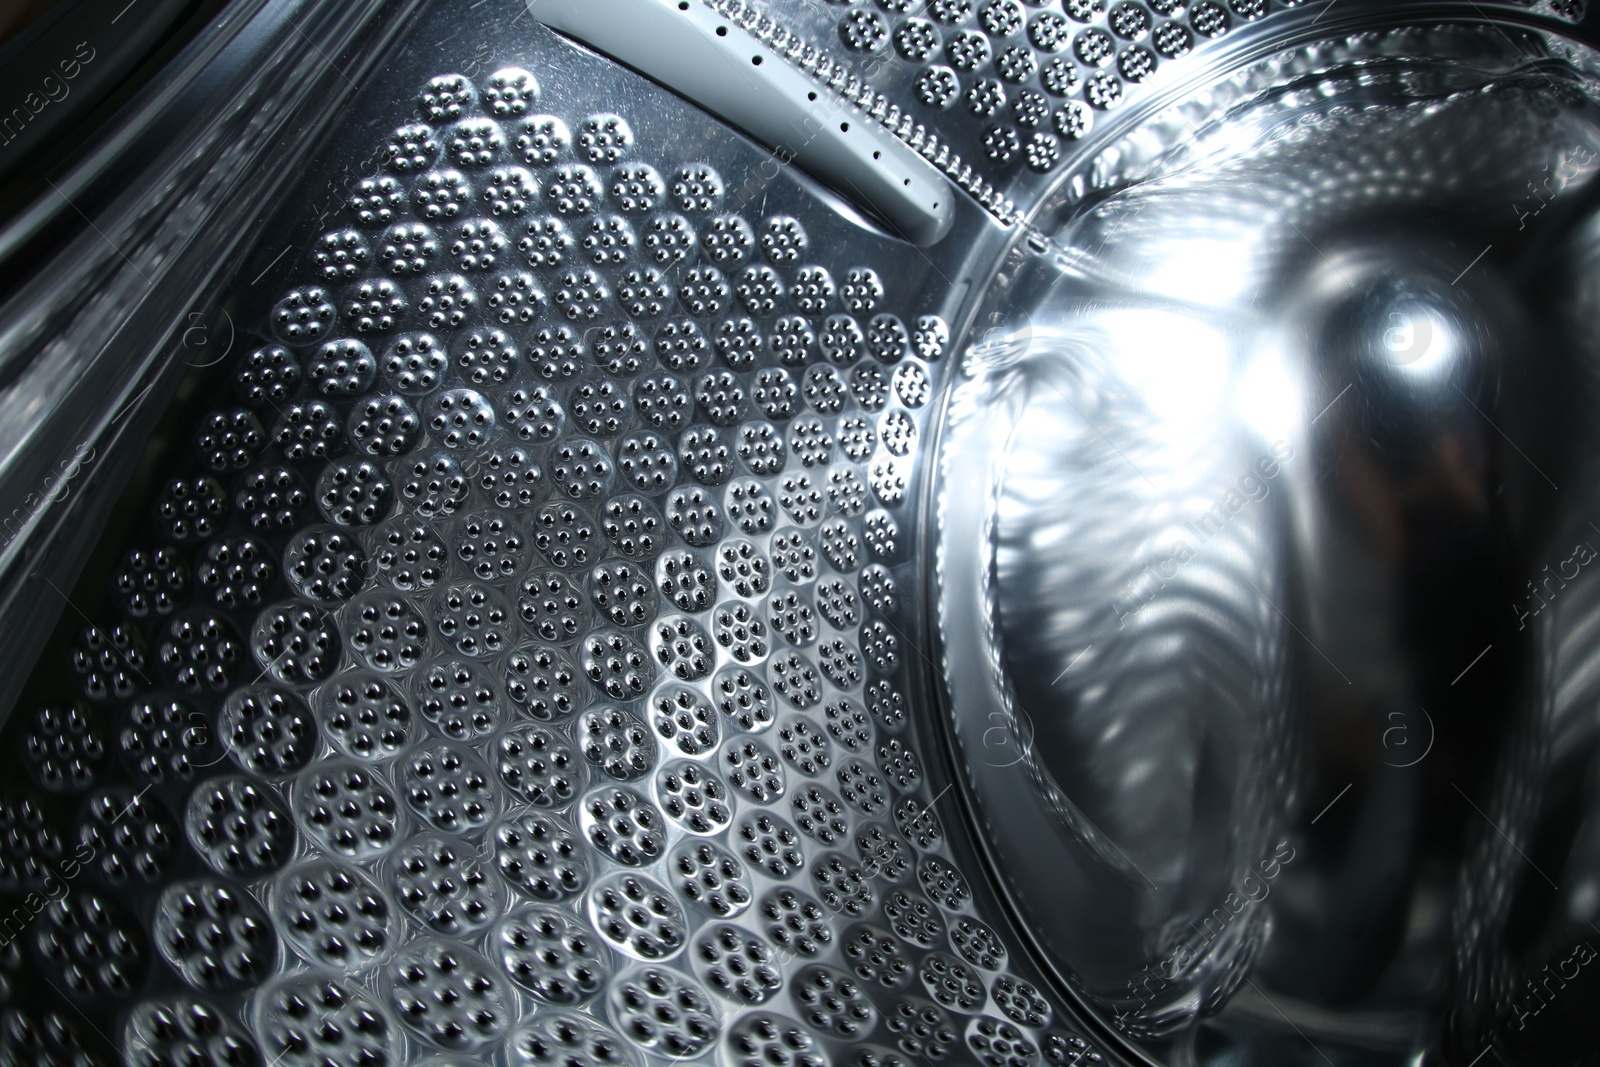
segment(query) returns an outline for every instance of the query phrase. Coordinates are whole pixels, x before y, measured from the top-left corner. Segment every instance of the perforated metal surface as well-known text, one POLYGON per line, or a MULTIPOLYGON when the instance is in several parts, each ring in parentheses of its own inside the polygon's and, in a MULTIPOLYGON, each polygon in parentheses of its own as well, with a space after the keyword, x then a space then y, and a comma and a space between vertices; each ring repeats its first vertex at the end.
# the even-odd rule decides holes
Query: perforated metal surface
POLYGON ((816 186, 676 97, 542 29, 519 1, 488 0, 470 11, 435 4, 359 102, 237 275, 237 349, 202 368, 147 458, 161 473, 72 599, 73 631, 41 664, 0 745, 19 770, 0 789, 0 1063, 375 1064, 1081 1064, 1120 1061, 1016 945, 969 845, 936 738, 919 560, 925 444, 974 288, 1031 205, 1073 162, 1074 143, 1205 42, 1297 4, 1281 0, 1019 3, 1009 0, 766 5, 707 2, 907 141, 968 193, 951 238, 928 254, 880 234, 816 186))

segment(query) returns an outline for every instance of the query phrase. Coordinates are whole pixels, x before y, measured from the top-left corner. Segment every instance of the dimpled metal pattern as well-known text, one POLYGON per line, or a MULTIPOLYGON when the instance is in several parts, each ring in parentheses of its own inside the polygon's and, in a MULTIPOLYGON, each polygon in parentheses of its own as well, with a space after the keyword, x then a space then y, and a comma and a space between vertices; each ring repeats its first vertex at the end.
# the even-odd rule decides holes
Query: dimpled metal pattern
MULTIPOLYGON (((698 114, 524 22, 502 33, 521 53, 412 79, 413 113, 390 104, 374 172, 342 190, 338 216, 300 225, 273 301, 229 366, 184 467, 166 477, 147 527, 116 550, 106 609, 65 657, 77 689, 13 717, 6 738, 29 772, 0 788, 0 886, 24 950, 4 957, 0 1062, 389 1065, 456 1053, 497 1063, 836 1063, 977 1062, 1059 1048, 1059 1064, 1101 1060, 977 915, 920 770, 906 682, 918 654, 908 639, 912 464, 948 360, 943 305, 918 304, 931 263, 838 217, 786 174, 752 197, 740 184, 762 157, 740 144, 678 136, 698 114), (28 911, 53 880, 70 884, 63 901, 28 911)), ((941 63, 956 30, 887 5, 849 10, 837 46, 941 63)), ((991 3, 966 21, 996 41, 962 87, 1009 63, 1004 48, 1053 38, 1035 10, 991 3)))

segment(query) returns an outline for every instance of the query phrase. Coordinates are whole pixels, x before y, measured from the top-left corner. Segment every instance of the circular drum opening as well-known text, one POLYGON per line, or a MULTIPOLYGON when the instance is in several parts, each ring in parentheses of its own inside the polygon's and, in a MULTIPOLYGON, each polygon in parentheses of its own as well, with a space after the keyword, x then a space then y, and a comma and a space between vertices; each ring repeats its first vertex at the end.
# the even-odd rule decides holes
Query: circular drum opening
POLYGON ((946 404, 934 476, 934 602, 950 740, 994 880, 1044 963, 1106 1023, 1166 1063, 1411 1063, 1440 1050, 1464 1063, 1490 1044, 1515 1057, 1518 979, 1596 939, 1593 877, 1572 812, 1554 812, 1547 778, 1592 712, 1577 635, 1600 603, 1577 575, 1594 555, 1595 375, 1600 136, 1591 51, 1506 26, 1445 24, 1317 39, 1250 65, 1126 126, 1057 186, 977 304, 976 330, 946 404))

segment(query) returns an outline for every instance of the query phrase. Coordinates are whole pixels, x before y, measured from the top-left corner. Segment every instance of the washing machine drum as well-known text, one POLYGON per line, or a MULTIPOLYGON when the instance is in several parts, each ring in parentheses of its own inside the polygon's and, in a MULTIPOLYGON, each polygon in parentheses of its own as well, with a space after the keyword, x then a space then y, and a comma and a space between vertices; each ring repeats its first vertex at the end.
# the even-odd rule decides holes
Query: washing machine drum
POLYGON ((1600 25, 1577 3, 1225 0, 482 0, 476 3, 224 5, 78 153, 34 165, 41 193, 0 228, 8 289, 0 386, 0 637, 10 650, 0 761, 0 1063, 363 1067, 426 1064, 1007 1065, 1591 1064, 1600 980, 1600 509, 1600 333, 1600 25), (124 127, 168 149, 111 168, 124 127))

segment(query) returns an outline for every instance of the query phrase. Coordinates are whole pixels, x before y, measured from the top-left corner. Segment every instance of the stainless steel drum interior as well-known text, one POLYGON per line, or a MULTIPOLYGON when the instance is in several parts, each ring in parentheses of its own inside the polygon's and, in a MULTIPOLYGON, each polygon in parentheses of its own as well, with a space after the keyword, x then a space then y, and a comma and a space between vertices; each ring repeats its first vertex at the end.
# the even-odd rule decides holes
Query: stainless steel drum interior
POLYGON ((1600 669, 1600 436, 1600 20, 1579 0, 521 0, 166 4, 141 31, 136 8, 69 0, 0 47, 41 88, 0 124, 0 148, 83 122, 52 156, 0 164, 0 639, 10 651, 0 699, 0 1064, 376 1067, 387 1064, 1314 1067, 1600 1064, 1600 669), (178 33, 142 67, 113 45, 178 33), (86 97, 131 71, 143 80, 92 110, 86 97))

